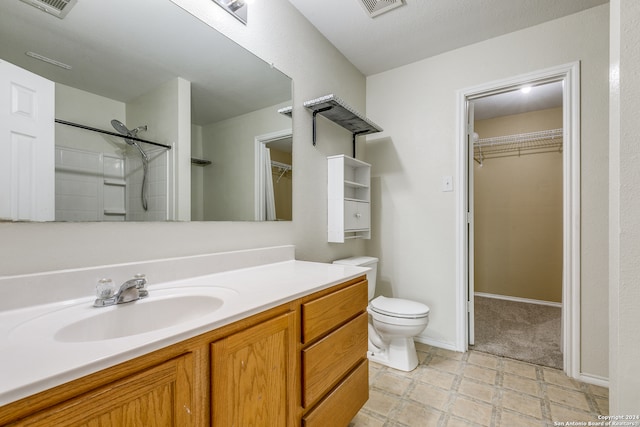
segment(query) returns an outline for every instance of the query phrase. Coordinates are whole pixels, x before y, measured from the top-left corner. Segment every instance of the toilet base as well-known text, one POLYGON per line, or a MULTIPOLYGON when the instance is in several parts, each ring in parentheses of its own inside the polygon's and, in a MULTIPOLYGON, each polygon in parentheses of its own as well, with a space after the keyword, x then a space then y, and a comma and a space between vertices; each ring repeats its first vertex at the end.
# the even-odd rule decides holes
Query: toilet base
POLYGON ((367 352, 369 360, 399 370, 408 372, 414 370, 418 364, 417 354, 414 341, 412 337, 393 337, 384 349, 371 351, 371 345, 369 351, 367 352))

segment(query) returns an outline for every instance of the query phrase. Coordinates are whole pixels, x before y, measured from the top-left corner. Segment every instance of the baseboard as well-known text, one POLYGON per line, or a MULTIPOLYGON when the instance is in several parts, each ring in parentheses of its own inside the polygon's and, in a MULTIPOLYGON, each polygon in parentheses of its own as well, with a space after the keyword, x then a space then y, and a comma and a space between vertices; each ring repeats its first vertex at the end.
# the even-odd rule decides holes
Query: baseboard
POLYGON ((509 296, 493 294, 477 292, 473 293, 476 296, 488 298, 498 299, 511 301, 542 305, 550 306, 560 308, 562 308, 562 303, 540 300, 524 298, 509 296))
POLYGON ((430 338, 418 335, 420 336, 414 337, 414 341, 425 344, 435 347, 444 349, 457 352, 464 352, 464 350, 457 349, 455 345, 430 338))
POLYGON ((602 387, 609 388, 609 379, 607 378, 595 375, 580 373, 577 380, 590 384, 602 387))

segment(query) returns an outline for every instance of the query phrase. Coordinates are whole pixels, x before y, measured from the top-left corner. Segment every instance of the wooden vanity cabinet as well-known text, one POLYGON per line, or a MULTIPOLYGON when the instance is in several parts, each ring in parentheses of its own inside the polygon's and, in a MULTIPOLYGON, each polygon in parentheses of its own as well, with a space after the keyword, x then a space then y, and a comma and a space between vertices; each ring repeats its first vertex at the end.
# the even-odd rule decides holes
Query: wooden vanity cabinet
POLYGON ((193 354, 184 354, 161 364, 97 388, 72 399, 57 404, 9 425, 14 426, 40 426, 44 427, 61 426, 198 426, 196 416, 190 412, 194 405, 193 383, 195 372, 193 354))
POLYGON ((368 362, 367 358, 368 336, 368 322, 366 308, 368 301, 368 281, 360 279, 352 282, 347 286, 316 297, 305 299, 301 305, 301 355, 302 405, 304 409, 302 420, 302 427, 346 426, 368 399, 368 362))
POLYGON ((228 427, 232 426, 305 427, 347 426, 368 398, 367 331, 366 313, 367 283, 365 277, 361 277, 282 305, 220 328, 0 407, 0 425, 21 426, 200 426, 228 427))
POLYGON ((295 360, 296 352, 295 313, 287 313, 215 342, 211 344, 212 368, 211 418, 213 427, 246 426, 292 426, 296 424, 294 408, 292 404, 295 400, 295 360))

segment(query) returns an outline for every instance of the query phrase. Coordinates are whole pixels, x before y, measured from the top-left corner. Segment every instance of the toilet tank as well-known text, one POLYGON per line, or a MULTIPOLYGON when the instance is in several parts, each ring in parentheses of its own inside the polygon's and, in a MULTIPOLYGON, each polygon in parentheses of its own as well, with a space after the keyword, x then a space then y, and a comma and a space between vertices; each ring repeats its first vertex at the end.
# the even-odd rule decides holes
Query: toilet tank
POLYGON ((377 275, 377 270, 378 258, 365 256, 360 256, 356 257, 352 257, 343 259, 336 260, 332 263, 337 264, 348 265, 364 267, 368 267, 371 269, 366 275, 368 282, 368 300, 373 299, 375 292, 376 283, 377 275))

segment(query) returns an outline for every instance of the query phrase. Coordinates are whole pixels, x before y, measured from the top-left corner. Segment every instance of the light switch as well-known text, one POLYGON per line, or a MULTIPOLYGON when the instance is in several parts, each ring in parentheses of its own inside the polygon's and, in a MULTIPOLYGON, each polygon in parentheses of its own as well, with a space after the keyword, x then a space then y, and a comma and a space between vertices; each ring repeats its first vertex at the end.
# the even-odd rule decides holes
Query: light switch
POLYGON ((453 180, 452 176, 442 176, 441 191, 444 192, 449 192, 453 191, 453 180))

